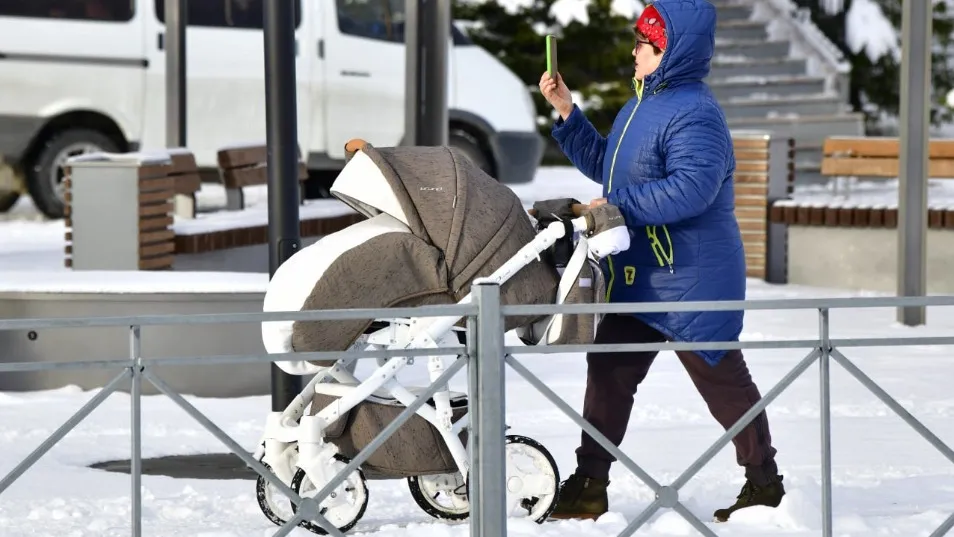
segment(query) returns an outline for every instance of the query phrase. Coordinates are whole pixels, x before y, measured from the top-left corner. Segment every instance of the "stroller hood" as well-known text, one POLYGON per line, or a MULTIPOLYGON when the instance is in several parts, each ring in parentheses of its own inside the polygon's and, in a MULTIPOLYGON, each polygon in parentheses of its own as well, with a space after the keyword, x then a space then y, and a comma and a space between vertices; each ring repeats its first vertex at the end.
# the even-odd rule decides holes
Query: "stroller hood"
POLYGON ((369 217, 384 212, 406 224, 412 233, 441 251, 452 291, 456 293, 471 281, 494 253, 508 241, 527 241, 531 238, 524 233, 511 236, 517 226, 532 230, 521 202, 512 190, 487 175, 462 154, 449 147, 407 147, 377 148, 362 142, 360 149, 350 154, 350 159, 331 189, 332 194, 359 212, 369 217))
MULTIPOLYGON (((266 290, 264 311, 293 311, 408 306, 457 303, 470 291, 470 284, 475 278, 488 276, 535 238, 536 232, 518 197, 507 187, 488 176, 457 151, 443 147, 406 147, 377 149, 367 145, 350 157, 330 191, 368 219, 323 237, 295 254, 278 268, 266 290)), ((262 324, 263 341, 268 352, 299 352, 342 351, 350 347, 370 324, 372 320, 268 322, 262 324)), ((553 304, 560 275, 554 266, 536 260, 521 269, 501 286, 502 304, 553 304)), ((538 318, 512 316, 504 321, 507 330, 535 322, 538 318)))

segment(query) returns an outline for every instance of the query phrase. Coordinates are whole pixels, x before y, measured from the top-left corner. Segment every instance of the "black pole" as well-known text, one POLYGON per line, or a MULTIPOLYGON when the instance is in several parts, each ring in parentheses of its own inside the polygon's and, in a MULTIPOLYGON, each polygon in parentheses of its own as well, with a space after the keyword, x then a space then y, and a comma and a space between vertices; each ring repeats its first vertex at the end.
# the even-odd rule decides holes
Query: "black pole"
MULTIPOLYGON (((264 32, 267 142, 269 268, 270 278, 274 275, 280 265, 300 249, 299 189, 297 177, 298 157, 295 54, 295 37, 293 0, 268 0, 264 3, 264 32)), ((301 390, 300 377, 287 374, 271 364, 271 395, 273 411, 283 411, 301 390)))
POLYGON ((187 98, 186 85, 187 75, 186 46, 186 30, 188 22, 188 0, 166 0, 164 7, 165 33, 163 44, 165 48, 166 81, 166 143, 169 148, 186 147, 187 117, 187 98))
POLYGON ((448 119, 446 90, 447 78, 448 48, 451 20, 450 0, 406 0, 405 31, 406 58, 405 139, 408 145, 431 146, 448 145, 448 119))

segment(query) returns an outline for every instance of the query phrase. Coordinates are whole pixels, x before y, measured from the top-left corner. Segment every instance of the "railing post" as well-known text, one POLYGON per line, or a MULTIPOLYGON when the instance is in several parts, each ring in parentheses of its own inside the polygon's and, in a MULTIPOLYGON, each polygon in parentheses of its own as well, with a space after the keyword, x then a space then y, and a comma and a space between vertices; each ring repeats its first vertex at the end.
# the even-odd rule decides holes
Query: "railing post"
POLYGON ((475 499, 479 496, 480 486, 480 474, 475 470, 481 466, 480 452, 477 448, 478 439, 481 435, 480 408, 477 404, 477 395, 479 387, 479 375, 477 355, 477 333, 477 317, 468 317, 466 335, 468 378, 468 404, 469 424, 468 439, 469 467, 467 479, 469 486, 468 494, 469 502, 469 516, 471 533, 471 537, 483 535, 480 524, 482 518, 480 512, 480 503, 475 499))
POLYGON ((832 537, 832 531, 832 474, 830 394, 830 350, 831 352, 829 310, 825 308, 820 308, 819 315, 820 353, 819 357, 820 385, 820 428, 821 450, 821 469, 822 533, 823 537, 832 537))
POLYGON ((131 447, 130 470, 131 480, 131 511, 132 537, 141 537, 142 531, 142 522, 141 509, 142 505, 141 490, 141 386, 142 382, 141 369, 141 327, 133 324, 130 328, 129 338, 131 367, 130 365, 131 378, 130 397, 131 419, 130 423, 131 447))
POLYGON ((479 466, 471 468, 471 473, 477 475, 478 486, 470 499, 471 507, 478 503, 480 520, 471 519, 471 537, 506 536, 506 504, 505 399, 504 321, 500 308, 500 285, 495 283, 477 281, 473 287, 478 308, 477 317, 477 340, 476 359, 473 363, 476 367, 476 392, 471 394, 478 408, 477 421, 473 423, 475 436, 474 447, 479 466))
POLYGON ((772 205, 777 201, 789 198, 790 179, 793 172, 793 152, 791 140, 774 134, 769 141, 769 162, 767 198, 766 230, 765 279, 768 283, 787 284, 787 242, 788 226, 783 223, 772 221, 771 216, 772 205))

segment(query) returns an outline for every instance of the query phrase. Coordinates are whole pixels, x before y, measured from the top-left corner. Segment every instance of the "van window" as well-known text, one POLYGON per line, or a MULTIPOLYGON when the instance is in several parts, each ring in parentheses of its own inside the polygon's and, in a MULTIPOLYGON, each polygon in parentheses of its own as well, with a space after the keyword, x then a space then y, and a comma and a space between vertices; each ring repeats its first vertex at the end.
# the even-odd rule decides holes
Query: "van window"
POLYGON ((54 19, 63 19, 110 22, 128 22, 134 17, 135 0, 0 0, 0 16, 54 19))
MULTIPOLYGON (((336 0, 338 24, 339 29, 343 34, 401 43, 405 43, 405 2, 401 0, 336 0)), ((451 22, 451 38, 455 46, 473 45, 471 39, 451 22)))
POLYGON ((344 34, 380 40, 403 43, 404 39, 405 13, 405 0, 336 0, 338 23, 339 30, 344 34))
MULTIPOLYGON (((224 28, 255 29, 264 29, 263 0, 188 0, 188 26, 224 28)), ((165 0, 155 0, 156 14, 160 22, 165 23, 165 0)), ((296 30, 301 24, 301 0, 294 0, 294 23, 296 30)))

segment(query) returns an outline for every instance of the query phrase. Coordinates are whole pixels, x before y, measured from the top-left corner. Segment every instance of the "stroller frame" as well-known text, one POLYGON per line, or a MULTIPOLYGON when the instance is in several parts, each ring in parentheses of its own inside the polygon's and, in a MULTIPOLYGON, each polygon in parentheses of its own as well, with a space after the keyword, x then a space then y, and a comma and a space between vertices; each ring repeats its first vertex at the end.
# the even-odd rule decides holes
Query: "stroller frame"
MULTIPOLYGON (((306 476, 318 491, 334 480, 340 485, 349 477, 339 475, 347 463, 334 444, 324 439, 328 426, 371 397, 390 398, 408 407, 419 397, 395 378, 404 367, 414 363, 414 356, 396 356, 389 358, 377 358, 377 367, 364 382, 347 370, 344 360, 339 359, 330 368, 309 364, 306 371, 295 371, 299 375, 316 374, 285 410, 268 414, 263 435, 254 457, 275 473, 280 480, 301 496, 301 483, 306 476), (341 397, 310 415, 305 415, 306 409, 312 402, 317 392, 341 397), (324 382, 331 377, 338 383, 324 382)), ((365 344, 365 351, 428 348, 464 349, 454 333, 462 329, 455 326, 464 316, 375 319, 389 325, 360 337, 351 348, 365 344)), ((469 482, 470 465, 467 448, 458 435, 469 426, 469 411, 452 423, 451 392, 446 384, 433 394, 434 407, 424 403, 415 413, 435 427, 452 456, 465 484, 469 482)), ((569 220, 558 220, 548 224, 528 243, 490 275, 473 281, 472 285, 483 283, 503 284, 560 240, 575 232, 586 232, 586 217, 580 216, 569 220)), ((445 371, 444 356, 460 357, 462 353, 428 356, 428 369, 431 386, 445 371)), ((342 506, 344 494, 331 493, 319 501, 321 512, 326 517, 335 506, 342 506)), ((546 508, 534 518, 539 523, 543 523, 555 507, 559 493, 557 485, 546 508)), ((357 516, 340 525, 332 521, 342 533, 352 528, 363 514, 365 506, 360 506, 357 516)), ((558 486, 559 478, 557 466, 543 447, 528 439, 550 462, 558 486)), ((325 534, 326 530, 308 521, 298 524, 314 533, 325 534)), ((587 248, 585 233, 580 233, 575 250, 587 248)), ((457 303, 468 304, 474 299, 471 292, 457 303)), ((266 513, 273 523, 280 525, 286 521, 266 513)), ((259 498, 261 505, 263 495, 260 489, 259 498)))

